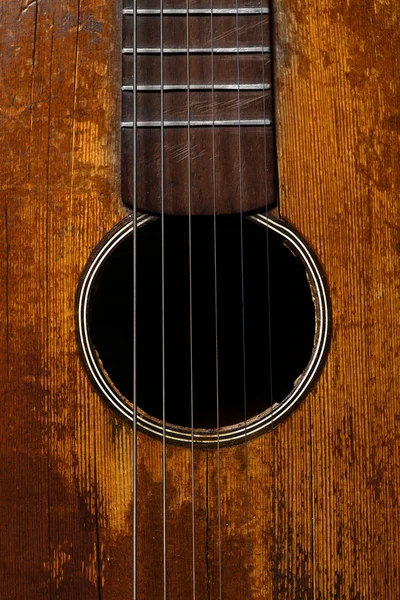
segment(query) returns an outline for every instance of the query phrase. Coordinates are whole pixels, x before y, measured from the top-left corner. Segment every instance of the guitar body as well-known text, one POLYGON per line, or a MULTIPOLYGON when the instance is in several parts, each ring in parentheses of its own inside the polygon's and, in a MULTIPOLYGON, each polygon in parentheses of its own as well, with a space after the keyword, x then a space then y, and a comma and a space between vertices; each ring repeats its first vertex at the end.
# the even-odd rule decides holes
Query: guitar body
MULTIPOLYGON (((399 568, 400 394, 399 193, 399 96, 400 5, 394 0, 367 3, 337 0, 278 0, 274 1, 276 134, 279 176, 279 217, 289 222, 313 248, 326 275, 331 299, 331 345, 322 374, 300 406, 274 429, 244 443, 215 449, 166 444, 167 598, 176 599, 394 599, 400 596, 399 568), (195 509, 193 514, 192 466, 194 470, 195 509)), ((1 1, 1 154, 2 190, 0 248, 0 372, 2 409, 0 421, 0 597, 6 599, 117 599, 133 597, 133 424, 111 411, 87 376, 76 339, 75 304, 80 277, 95 246, 132 211, 120 202, 118 73, 120 56, 120 16, 110 0, 1 1)), ((139 431, 137 437, 137 598, 153 600, 163 599, 162 440, 139 431)))

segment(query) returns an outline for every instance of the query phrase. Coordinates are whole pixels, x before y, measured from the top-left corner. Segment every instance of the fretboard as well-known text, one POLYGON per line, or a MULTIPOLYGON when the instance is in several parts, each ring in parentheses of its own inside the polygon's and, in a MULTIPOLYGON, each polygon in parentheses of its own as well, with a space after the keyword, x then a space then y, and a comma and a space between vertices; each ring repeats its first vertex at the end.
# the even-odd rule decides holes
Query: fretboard
POLYGON ((162 210, 171 214, 192 214, 233 213, 262 210, 275 203, 275 151, 273 117, 271 41, 271 18, 268 0, 257 6, 249 1, 224 0, 205 1, 198 7, 193 1, 187 6, 183 0, 167 1, 143 0, 134 8, 133 0, 125 0, 122 17, 122 201, 131 206, 133 202, 134 178, 133 163, 137 164, 136 196, 138 209, 158 213, 162 210), (136 87, 133 75, 134 62, 136 62, 136 87), (133 34, 135 20, 137 24, 137 35, 133 34), (137 109, 134 115, 135 95, 137 109))

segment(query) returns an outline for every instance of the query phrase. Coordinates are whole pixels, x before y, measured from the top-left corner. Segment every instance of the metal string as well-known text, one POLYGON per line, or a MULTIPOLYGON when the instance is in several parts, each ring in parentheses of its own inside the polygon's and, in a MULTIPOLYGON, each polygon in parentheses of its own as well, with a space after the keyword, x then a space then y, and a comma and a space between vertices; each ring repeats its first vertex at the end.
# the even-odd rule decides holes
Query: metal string
POLYGON ((245 451, 246 497, 246 528, 247 550, 247 572, 248 576, 247 587, 247 595, 249 600, 251 596, 250 585, 250 546, 249 523, 249 487, 248 464, 247 416, 247 401, 246 378, 246 363, 245 340, 245 321, 244 262, 244 248, 243 225, 243 197, 241 153, 241 121, 240 98, 240 68, 239 45, 239 11, 238 0, 236 0, 236 35, 237 57, 237 73, 238 95, 238 147, 239 169, 239 188, 240 210, 240 233, 241 255, 241 294, 242 316, 242 342, 243 364, 243 395, 244 399, 245 451))
POLYGON ((216 164, 215 141, 215 112, 214 103, 215 85, 214 62, 214 46, 213 23, 213 0, 211 0, 210 28, 211 30, 211 79, 212 115, 212 142, 213 196, 213 230, 214 252, 214 295, 215 329, 216 381, 216 416, 217 438, 217 499, 218 521, 218 564, 219 600, 222 600, 222 555, 221 532, 221 500, 220 477, 220 427, 219 392, 219 366, 218 362, 219 358, 218 337, 218 298, 217 275, 217 229, 216 206, 216 164))
POLYGON ((186 1, 186 34, 187 52, 186 57, 187 67, 186 71, 187 79, 187 135, 188 157, 188 218, 189 240, 189 293, 190 297, 189 310, 190 363, 190 394, 191 416, 191 483, 192 505, 192 583, 193 599, 196 599, 196 555, 195 532, 195 468, 194 445, 194 396, 193 373, 193 312, 192 289, 192 221, 191 190, 191 143, 190 120, 190 56, 189 47, 190 39, 189 16, 189 0, 186 1))
MULTIPOLYGON (((266 231, 266 248, 267 278, 267 291, 268 313, 268 363, 269 383, 270 403, 272 410, 272 428, 273 426, 274 414, 273 391, 272 368, 272 338, 271 315, 271 297, 270 274, 270 258, 269 235, 269 228, 267 224, 266 231)), ((264 127, 264 166, 265 188, 265 209, 267 215, 268 213, 268 180, 267 157, 267 134, 265 122, 266 120, 266 111, 265 92, 264 90, 263 99, 264 127)), ((262 66, 263 88, 265 81, 265 58, 263 50, 262 55, 262 66)), ((275 461, 275 437, 274 432, 272 432, 272 447, 273 461, 275 461)), ((263 19, 261 16, 261 24, 262 46, 264 49, 264 30, 263 19)), ((276 546, 276 529, 274 526, 274 556, 277 557, 276 546)), ((269 30, 272 31, 271 22, 271 16, 269 17, 269 30)), ((273 464, 273 482, 275 473, 275 462, 273 464)), ((272 7, 270 3, 270 7, 269 16, 272 13, 272 7)))
MULTIPOLYGON (((267 260, 267 286, 268 316, 268 341, 269 346, 268 350, 269 354, 268 359, 269 384, 270 402, 272 411, 272 429, 274 426, 274 413, 272 363, 272 337, 271 314, 271 295, 270 260, 269 230, 268 223, 266 228, 267 260)), ((268 213, 268 183, 267 160, 267 142, 266 127, 264 124, 264 158, 265 180, 265 204, 266 216, 268 213)), ((276 488, 273 486, 273 496, 272 500, 274 509, 274 524, 273 551, 276 563, 277 557, 276 522, 276 488)), ((275 464, 275 432, 272 430, 272 455, 273 459, 272 474, 272 481, 275 482, 276 465, 275 464)), ((272 26, 271 22, 272 8, 272 0, 269 1, 269 30, 272 36, 272 26)), ((265 77, 265 62, 263 53, 263 84, 265 77)), ((264 94, 264 120, 266 117, 265 91, 264 94)), ((273 82, 273 74, 271 71, 271 79, 273 82)), ((276 581, 274 587, 277 593, 276 581)), ((262 25, 262 36, 264 30, 262 25)), ((270 46, 273 46, 271 39, 270 46)))
MULTIPOLYGON (((137 0, 134 0, 133 21, 134 48, 133 53, 133 175, 134 182, 133 189, 133 351, 133 429, 134 436, 133 451, 134 474, 133 489, 134 502, 133 519, 133 559, 134 581, 133 599, 137 598, 137 389, 136 385, 137 363, 136 330, 137 304, 137 170, 137 52, 136 43, 137 21, 137 0)), ((161 62, 160 66, 161 158, 161 209, 162 277, 162 346, 163 430, 162 470, 163 486, 163 566, 164 600, 167 596, 166 531, 166 437, 165 350, 165 210, 164 187, 164 83, 163 60, 163 0, 160 0, 160 48, 161 62)), ((217 432, 218 462, 218 523, 219 571, 219 597, 222 598, 221 547, 221 522, 219 429, 218 338, 217 312, 218 302, 217 290, 216 197, 215 132, 214 97, 214 59, 213 36, 213 0, 211 0, 211 46, 212 68, 212 138, 214 213, 214 250, 215 286, 216 365, 217 432)), ((193 384, 192 297, 191 228, 191 156, 190 123, 190 74, 189 51, 189 4, 187 0, 187 54, 188 106, 188 174, 189 216, 189 273, 190 295, 190 347, 191 381, 191 414, 192 488, 193 572, 193 597, 195 598, 195 519, 194 492, 194 417, 193 384)), ((243 233, 243 200, 241 158, 240 69, 239 51, 237 51, 238 107, 238 137, 239 171, 241 261, 242 293, 242 331, 243 347, 245 444, 246 448, 246 521, 248 544, 248 566, 250 566, 248 458, 246 425, 247 419, 245 333, 243 233)), ((263 99, 264 111, 264 157, 266 185, 266 212, 268 207, 266 164, 266 129, 265 125, 266 109, 264 95, 263 99)), ((239 20, 238 0, 236 0, 236 13, 237 47, 239 49, 239 20)), ((270 293, 269 280, 269 245, 267 240, 268 297, 270 293)), ((272 368, 270 351, 270 382, 272 403, 272 368)), ((265 80, 264 50, 262 56, 263 85, 265 80)), ((271 326, 269 313, 269 343, 271 347, 271 326)), ((248 586, 248 598, 250 598, 250 569, 248 568, 249 575, 248 586)), ((263 36, 263 20, 261 15, 262 38, 263 36)))
MULTIPOLYGON (((270 299, 270 262, 269 239, 269 228, 267 225, 266 230, 267 273, 267 296, 269 309, 268 312, 268 323, 269 357, 270 396, 271 407, 273 406, 272 391, 272 354, 271 325, 271 319, 270 308, 271 304, 270 299)), ((267 158, 267 134, 265 122, 266 120, 266 111, 265 90, 263 96, 264 131, 264 166, 265 188, 265 207, 266 215, 268 212, 268 181, 267 158)), ((265 61, 264 50, 262 53, 262 67, 263 89, 265 82, 265 61)), ((264 30, 263 17, 261 20, 261 24, 262 46, 264 46, 264 30)))
MULTIPOLYGON (((267 225, 266 230, 267 280, 267 287, 268 315, 268 325, 269 363, 270 391, 270 397, 271 407, 273 406, 272 393, 272 356, 271 325, 271 318, 270 309, 271 305, 270 298, 270 262, 269 239, 269 228, 267 225)), ((266 112, 265 89, 263 95, 264 136, 264 167, 265 189, 265 207, 266 215, 268 212, 268 181, 267 158, 267 139, 266 116, 266 112)), ((262 76, 263 90, 265 86, 265 66, 264 43, 264 30, 263 15, 261 15, 261 33, 262 39, 261 43, 263 48, 262 55, 262 76)))
POLYGON ((160 173, 161 195, 161 237, 162 255, 161 259, 162 281, 161 299, 162 319, 162 503, 163 525, 163 599, 167 600, 167 538, 166 515, 166 399, 165 376, 165 224, 164 171, 164 70, 163 57, 164 59, 163 44, 164 35, 163 28, 163 0, 160 0, 160 173))
POLYGON ((137 600, 137 382, 137 340, 136 336, 137 314, 137 0, 133 0, 133 471, 133 576, 133 600, 137 600))

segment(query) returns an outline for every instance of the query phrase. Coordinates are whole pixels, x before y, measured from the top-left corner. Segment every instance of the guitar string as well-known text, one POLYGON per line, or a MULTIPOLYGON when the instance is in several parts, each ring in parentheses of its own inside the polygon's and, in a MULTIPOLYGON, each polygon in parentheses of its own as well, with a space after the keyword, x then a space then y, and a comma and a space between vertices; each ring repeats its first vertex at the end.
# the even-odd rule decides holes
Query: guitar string
POLYGON ((137 0, 133 0, 133 30, 132 34, 133 42, 133 600, 137 600, 137 333, 136 329, 137 321, 137 0))
MULTIPOLYGON (((272 427, 273 429, 274 417, 273 388, 272 367, 272 346, 271 291, 270 262, 270 243, 269 228, 267 225, 266 230, 266 263, 267 267, 266 271, 267 281, 267 303, 268 307, 267 326, 268 348, 268 365, 270 402, 272 417, 272 427)), ((263 100, 264 124, 264 167, 265 189, 265 209, 267 215, 268 213, 268 177, 267 154, 267 132, 265 123, 266 117, 266 108, 265 93, 264 91, 263 100)), ((275 482, 275 434, 271 430, 272 438, 272 448, 273 466, 272 481, 275 482)), ((263 88, 265 81, 265 57, 263 51, 262 56, 262 66, 263 88)), ((274 526, 273 547, 273 556, 277 557, 276 546, 276 529, 274 526)), ((269 31, 272 32, 271 20, 272 8, 272 0, 270 0, 269 23, 269 31)), ((262 23, 261 27, 262 43, 262 47, 264 47, 264 27, 262 23)), ((274 505, 275 490, 273 493, 272 501, 274 505)), ((270 40, 268 45, 272 47, 272 40, 270 40)), ((276 588, 274 593, 278 593, 276 588)), ((272 70, 271 72, 271 80, 272 78, 272 70)))
POLYGON ((239 45, 239 9, 238 0, 236 0, 236 36, 237 58, 237 73, 238 95, 238 148, 239 170, 239 190, 240 212, 240 249, 241 287, 242 326, 242 345, 243 367, 243 391, 244 419, 245 429, 244 436, 245 458, 245 478, 246 476, 245 489, 246 539, 247 559, 247 596, 249 600, 251 596, 250 579, 250 547, 249 524, 249 486, 248 463, 247 417, 247 401, 246 378, 246 359, 245 336, 245 301, 244 278, 244 243, 243 220, 243 192, 242 169, 241 123, 240 88, 240 68, 239 45))
MULTIPOLYGON (((277 532, 277 517, 276 494, 276 440, 274 426, 275 410, 273 396, 273 378, 272 355, 272 329, 271 306, 271 287, 270 264, 269 229, 267 226, 267 269, 268 303, 269 308, 268 313, 268 327, 269 349, 269 357, 270 395, 271 408, 272 416, 271 420, 272 436, 271 450, 272 454, 272 476, 271 478, 273 483, 272 492, 273 520, 273 545, 274 567, 275 578, 274 583, 274 594, 278 594, 278 580, 277 575, 278 571, 277 532)), ((273 29, 272 25, 273 5, 273 0, 269 0, 270 8, 270 16, 269 29, 271 38, 269 46, 273 47, 273 29)), ((271 81, 274 81, 274 65, 271 61, 271 81)), ((268 212, 268 203, 266 198, 266 212, 268 212)))
POLYGON ((186 41, 187 45, 186 62, 187 92, 187 143, 188 161, 187 165, 188 171, 188 214, 189 256, 189 332, 190 354, 190 399, 191 421, 191 470, 192 520, 192 585, 193 599, 195 600, 196 596, 196 572, 195 507, 195 466, 194 443, 194 396, 193 373, 193 312, 192 281, 192 209, 191 186, 191 140, 190 119, 191 115, 190 106, 190 54, 189 50, 190 38, 189 9, 189 0, 186 0, 186 41))
POLYGON ((160 0, 160 174, 161 196, 161 248, 162 252, 161 261, 162 280, 161 299, 162 323, 162 508, 163 530, 163 599, 167 600, 167 527, 166 468, 166 380, 165 368, 166 364, 165 345, 165 241, 165 212, 164 181, 164 51, 163 47, 164 43, 163 14, 164 7, 163 0, 160 0))
MULTIPOLYGON (((163 540, 164 599, 166 597, 166 455, 165 374, 165 298, 164 294, 165 280, 165 246, 164 165, 164 102, 163 93, 164 89, 163 74, 163 0, 160 0, 160 38, 161 60, 160 68, 161 90, 160 104, 161 116, 161 155, 162 253, 162 332, 163 392, 163 540)), ((137 267, 136 258, 137 212, 137 62, 136 43, 134 43, 133 85, 135 93, 133 94, 134 110, 134 146, 133 150, 134 160, 133 170, 134 184, 133 220, 134 288, 134 374, 133 408, 134 414, 134 537, 134 600, 136 596, 137 552, 136 542, 137 520, 137 434, 136 359, 136 289, 137 267)), ((216 207, 215 131, 214 126, 214 65, 212 7, 211 9, 212 75, 212 105, 213 167, 214 219, 215 303, 216 327, 217 418, 218 445, 218 491, 219 565, 219 594, 222 598, 221 576, 220 493, 219 421, 217 307, 216 207)), ((188 99, 188 167, 189 189, 189 228, 190 314, 191 378, 191 417, 192 439, 192 516, 193 538, 193 594, 195 598, 194 496, 194 466, 193 453, 194 449, 193 396, 192 328, 192 294, 191 271, 191 195, 190 172, 190 73, 189 56, 187 57, 188 99)), ((245 344, 244 297, 243 225, 243 205, 242 182, 240 114, 240 65, 238 51, 237 58, 238 92, 238 129, 240 194, 241 255, 242 295, 242 318, 245 426, 247 421, 245 344)), ((246 438, 246 516, 247 536, 249 542, 248 501, 248 459, 246 438)), ((239 48, 238 5, 236 0, 237 49, 239 48)), ((134 0, 134 38, 136 38, 136 26, 137 4, 134 0)), ((265 110, 265 96, 264 100, 264 152, 266 156, 265 110)), ((187 28, 189 15, 188 0, 187 2, 187 28)), ((248 581, 248 596, 250 599, 250 581, 248 581)), ((189 54, 189 39, 187 39, 187 54, 189 54)), ((262 58, 264 82, 264 53, 262 58)), ((266 210, 268 210, 268 200, 266 191, 266 210)), ((267 261, 267 269, 269 273, 269 255, 267 261)), ((267 255, 269 246, 267 241, 267 255)), ((189 36, 189 28, 186 35, 189 36)))
POLYGON ((219 356, 218 333, 218 299, 217 256, 217 229, 216 206, 216 163, 215 140, 215 108, 214 104, 215 90, 214 40, 214 34, 213 13, 214 7, 213 0, 211 0, 210 26, 211 62, 211 94, 212 116, 212 168, 213 190, 213 231, 214 253, 214 298, 215 332, 215 349, 216 389, 216 416, 217 438, 217 501, 218 523, 218 584, 219 600, 222 600, 222 559, 221 526, 221 489, 220 482, 221 478, 220 467, 220 417, 219 394, 219 356))

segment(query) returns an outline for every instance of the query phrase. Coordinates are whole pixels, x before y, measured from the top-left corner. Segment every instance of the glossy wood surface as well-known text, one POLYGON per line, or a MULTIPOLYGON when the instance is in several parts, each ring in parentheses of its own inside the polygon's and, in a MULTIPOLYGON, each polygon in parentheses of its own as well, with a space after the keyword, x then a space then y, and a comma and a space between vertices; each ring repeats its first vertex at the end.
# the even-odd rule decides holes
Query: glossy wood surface
MULTIPOLYGON (((332 301, 333 337, 327 364, 316 387, 299 409, 273 432, 244 446, 224 449, 220 454, 220 495, 221 553, 218 536, 218 464, 216 451, 195 452, 196 599, 227 599, 253 599, 397 599, 399 595, 399 372, 400 368, 399 211, 399 88, 400 8, 396 0, 361 2, 357 0, 276 0, 274 9, 277 45, 277 134, 281 214, 304 235, 319 256, 328 279, 332 301)), ((119 198, 118 80, 119 14, 110 0, 1 1, 1 104, 0 355, 1 406, 0 431, 0 597, 6 599, 115 599, 132 597, 132 434, 129 425, 114 416, 90 386, 78 355, 74 327, 74 297, 80 273, 93 247, 127 212, 119 198)), ((191 450, 170 446, 167 453, 168 599, 193 598, 191 539, 191 450)), ((139 599, 162 599, 161 444, 139 436, 139 599)))

